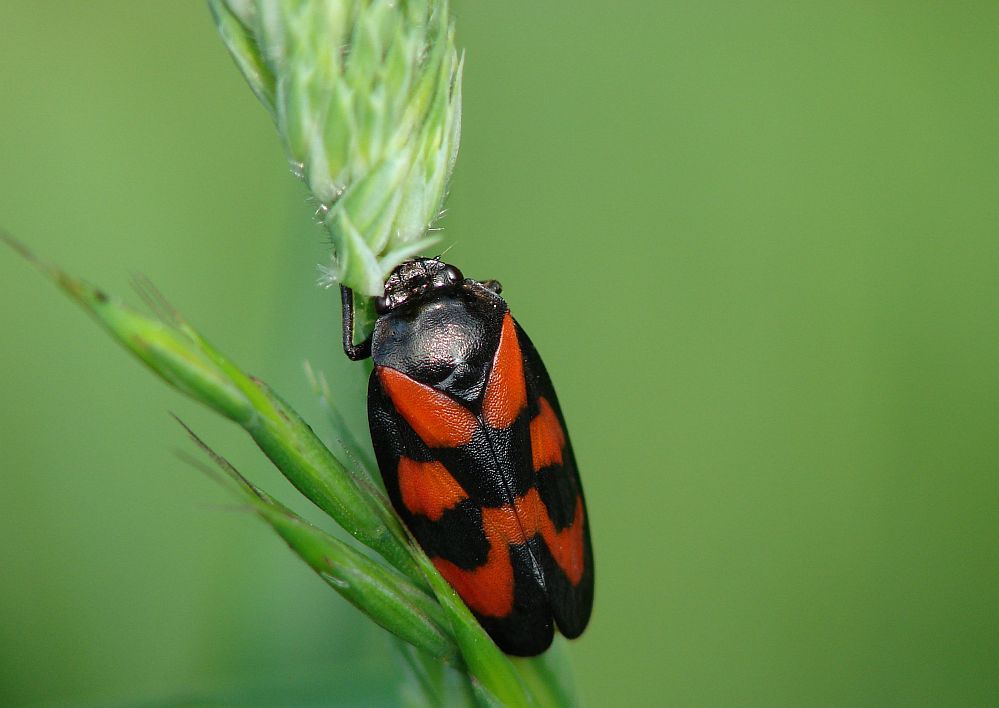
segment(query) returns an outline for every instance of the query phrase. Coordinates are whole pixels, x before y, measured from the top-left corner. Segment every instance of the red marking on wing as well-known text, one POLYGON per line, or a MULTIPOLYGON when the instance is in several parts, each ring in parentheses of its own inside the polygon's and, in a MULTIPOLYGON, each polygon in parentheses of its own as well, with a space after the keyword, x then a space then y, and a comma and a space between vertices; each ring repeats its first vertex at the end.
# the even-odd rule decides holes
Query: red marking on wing
POLYGON ((446 395, 390 367, 378 367, 377 372, 382 386, 389 396, 398 411, 425 443, 431 448, 454 447, 466 444, 470 441, 477 426, 477 421, 471 412, 446 395))
POLYGON ((566 439, 565 434, 554 411, 546 399, 542 397, 539 400, 539 412, 530 423, 530 433, 533 464, 534 471, 539 471, 547 467, 555 465, 561 466, 563 462, 562 452, 566 439))
POLYGON ((546 507, 536 489, 532 489, 515 502, 516 510, 528 538, 539 532, 556 562, 573 585, 578 585, 585 569, 584 542, 584 510, 582 498, 577 496, 573 523, 560 531, 557 531, 549 515, 546 507))
POLYGON ((419 462, 401 456, 398 467, 398 479, 402 500, 406 508, 415 515, 422 515, 434 521, 439 520, 445 511, 454 507, 469 496, 449 472, 444 465, 437 461, 419 462))
POLYGON ((508 312, 504 317, 499 344, 494 359, 482 404, 482 417, 489 426, 499 429, 508 427, 516 418, 526 404, 527 399, 523 368, 523 360, 512 318, 508 312))
POLYGON ((465 570, 442 558, 433 558, 432 562, 444 578, 451 584, 462 599, 471 609, 484 616, 499 617, 507 616, 512 611, 514 595, 514 580, 508 545, 501 539, 490 537, 490 548, 486 563, 473 570, 465 570))
POLYGON ((577 496, 575 515, 572 525, 560 531, 556 530, 536 489, 532 489, 511 505, 482 509, 483 528, 490 545, 486 563, 472 570, 465 570, 442 558, 432 558, 433 563, 469 607, 483 616, 504 617, 513 609, 514 593, 514 576, 508 546, 522 544, 539 532, 556 562, 572 585, 578 585, 585 569, 584 540, 584 511, 582 498, 577 496))

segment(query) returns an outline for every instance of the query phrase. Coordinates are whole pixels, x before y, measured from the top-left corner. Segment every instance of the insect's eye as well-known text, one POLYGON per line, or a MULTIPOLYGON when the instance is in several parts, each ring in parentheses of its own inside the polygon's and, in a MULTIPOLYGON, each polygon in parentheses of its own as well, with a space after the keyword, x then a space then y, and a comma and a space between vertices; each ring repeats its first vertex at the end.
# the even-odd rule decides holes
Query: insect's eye
POLYGON ((386 298, 382 296, 378 296, 374 298, 374 303, 375 309, 378 314, 384 314, 387 310, 387 305, 386 298))
POLYGON ((445 273, 448 280, 452 283, 463 281, 464 277, 460 270, 455 267, 451 265, 447 265, 445 269, 445 273))

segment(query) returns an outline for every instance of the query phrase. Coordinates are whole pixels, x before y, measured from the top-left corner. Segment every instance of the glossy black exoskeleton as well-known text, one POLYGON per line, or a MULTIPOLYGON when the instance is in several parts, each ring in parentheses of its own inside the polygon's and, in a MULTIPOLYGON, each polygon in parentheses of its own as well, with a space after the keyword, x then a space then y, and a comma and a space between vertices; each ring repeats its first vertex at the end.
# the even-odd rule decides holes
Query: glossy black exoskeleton
POLYGON ((359 345, 353 345, 353 295, 342 287, 344 351, 351 360, 374 358, 368 394, 369 424, 377 460, 391 502, 421 546, 504 652, 534 656, 550 646, 555 624, 567 638, 578 636, 587 625, 593 600, 593 561, 586 511, 574 457, 559 404, 545 367, 528 337, 510 315, 498 282, 466 279, 457 268, 435 259, 416 258, 397 266, 386 282, 384 294, 374 300, 378 316, 371 336, 359 345))

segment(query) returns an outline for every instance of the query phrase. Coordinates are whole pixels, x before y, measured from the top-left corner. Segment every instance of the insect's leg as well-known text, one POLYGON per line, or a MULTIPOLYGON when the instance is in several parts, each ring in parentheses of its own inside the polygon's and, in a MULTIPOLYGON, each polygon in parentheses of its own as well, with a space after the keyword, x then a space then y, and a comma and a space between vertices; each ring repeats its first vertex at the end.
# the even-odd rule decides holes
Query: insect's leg
POLYGON ((492 292, 496 294, 501 294, 502 290, 502 287, 499 281, 495 280, 489 280, 485 281, 481 281, 481 285, 492 292))
POLYGON ((357 361, 371 357, 371 338, 370 334, 361 344, 353 345, 354 306, 352 290, 342 285, 341 286, 343 341, 343 346, 346 356, 353 361, 357 361))

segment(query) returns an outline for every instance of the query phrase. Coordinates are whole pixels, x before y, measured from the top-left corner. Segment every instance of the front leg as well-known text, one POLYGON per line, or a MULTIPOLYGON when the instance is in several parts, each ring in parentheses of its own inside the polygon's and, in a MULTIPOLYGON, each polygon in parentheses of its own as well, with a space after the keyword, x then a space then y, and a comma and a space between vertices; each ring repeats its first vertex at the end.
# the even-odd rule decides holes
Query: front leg
POLYGON ((371 334, 361 344, 353 345, 354 306, 352 290, 343 285, 340 286, 342 306, 343 348, 347 357, 353 361, 363 360, 371 356, 371 334))

